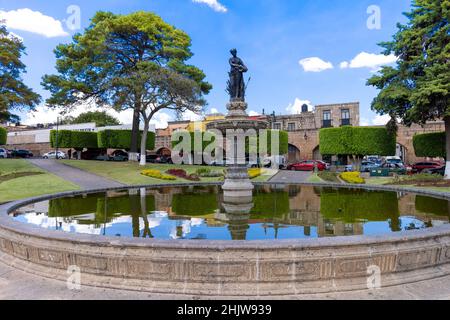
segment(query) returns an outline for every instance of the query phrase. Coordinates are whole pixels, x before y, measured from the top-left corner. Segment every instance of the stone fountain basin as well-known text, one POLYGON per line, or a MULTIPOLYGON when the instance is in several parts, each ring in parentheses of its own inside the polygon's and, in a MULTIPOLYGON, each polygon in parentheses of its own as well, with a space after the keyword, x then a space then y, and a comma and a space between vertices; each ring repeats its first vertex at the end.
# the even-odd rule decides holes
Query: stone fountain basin
MULTIPOLYGON (((107 190, 93 190, 80 192, 72 192, 24 200, 0 206, 0 250, 3 254, 1 260, 8 265, 39 276, 66 281, 68 267, 75 266, 81 268, 81 285, 141 291, 158 294, 167 294, 238 297, 295 295, 368 289, 369 267, 375 266, 381 270, 381 286, 392 286, 435 278, 450 274, 450 225, 423 230, 369 237, 359 236, 305 240, 269 241, 206 241, 196 242, 114 238, 52 231, 14 221, 8 214, 18 208, 36 202, 66 196, 103 192, 107 190)), ((434 192, 401 189, 402 191, 448 199, 450 195, 434 192)), ((397 191, 397 188, 380 186, 351 186, 360 189, 397 191)), ((329 184, 335 188, 341 185, 329 184)), ((139 188, 148 186, 134 186, 139 188)), ((163 186, 150 186, 156 188, 163 186)))

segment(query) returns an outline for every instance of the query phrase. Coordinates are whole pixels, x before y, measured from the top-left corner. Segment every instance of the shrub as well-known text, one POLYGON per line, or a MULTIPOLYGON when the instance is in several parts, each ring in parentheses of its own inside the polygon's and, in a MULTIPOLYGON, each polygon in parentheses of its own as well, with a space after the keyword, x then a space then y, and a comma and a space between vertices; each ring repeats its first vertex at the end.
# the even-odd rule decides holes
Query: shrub
POLYGON ((181 169, 172 169, 167 171, 168 174, 184 179, 191 181, 200 181, 200 177, 196 174, 192 174, 188 175, 186 171, 181 169))
POLYGON ((431 133, 415 135, 413 138, 413 142, 415 153, 417 157, 437 157, 446 158, 446 132, 438 132, 436 133, 431 133))
POLYGON ((6 129, 0 127, 0 145, 5 145, 7 141, 7 133, 6 129))
POLYGON ((337 173, 328 171, 318 172, 318 177, 325 181, 330 182, 334 182, 339 183, 339 181, 337 173))
POLYGON ((196 171, 196 174, 201 177, 206 178, 211 178, 222 177, 224 176, 224 172, 216 171, 212 171, 211 169, 205 168, 201 168, 196 171))
POLYGON ((161 171, 157 170, 152 170, 145 170, 141 172, 141 175, 161 180, 168 180, 168 181, 172 180, 172 181, 177 179, 174 176, 168 175, 163 174, 161 171))
POLYGON ((248 170, 248 174, 251 180, 252 179, 253 179, 260 176, 264 173, 264 170, 260 168, 253 168, 248 170))
POLYGON ((342 127, 340 128, 332 128, 322 129, 319 134, 320 138, 320 153, 323 155, 351 155, 360 156, 376 154, 382 156, 388 156, 396 154, 396 138, 394 134, 389 133, 386 128, 370 127, 342 127))
MULTIPOLYGON (((131 145, 132 130, 105 130, 98 132, 98 145, 100 148, 111 149, 126 149, 124 150, 130 149, 131 145)), ((155 147, 155 133, 149 131, 147 138, 147 150, 153 150, 155 147)), ((140 144, 142 133, 140 134, 139 144, 140 144)))
POLYGON ((340 173, 340 178, 346 182, 352 184, 364 184, 365 182, 365 181, 361 176, 359 172, 345 172, 341 174, 340 173))
POLYGON ((54 149, 56 146, 56 135, 58 138, 58 142, 57 144, 59 148, 64 148, 85 149, 83 148, 98 149, 97 136, 97 132, 68 131, 70 130, 60 130, 57 132, 56 130, 52 130, 50 134, 51 145, 54 149))

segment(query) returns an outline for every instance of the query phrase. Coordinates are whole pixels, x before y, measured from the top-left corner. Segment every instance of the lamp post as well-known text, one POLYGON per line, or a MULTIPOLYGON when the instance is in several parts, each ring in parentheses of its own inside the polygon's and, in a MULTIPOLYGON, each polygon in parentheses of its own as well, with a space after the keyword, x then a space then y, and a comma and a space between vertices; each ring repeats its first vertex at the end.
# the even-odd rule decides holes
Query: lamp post
POLYGON ((55 150, 56 148, 55 153, 56 151, 55 156, 56 160, 58 160, 59 144, 59 119, 60 119, 58 115, 57 119, 56 128, 56 139, 55 150))

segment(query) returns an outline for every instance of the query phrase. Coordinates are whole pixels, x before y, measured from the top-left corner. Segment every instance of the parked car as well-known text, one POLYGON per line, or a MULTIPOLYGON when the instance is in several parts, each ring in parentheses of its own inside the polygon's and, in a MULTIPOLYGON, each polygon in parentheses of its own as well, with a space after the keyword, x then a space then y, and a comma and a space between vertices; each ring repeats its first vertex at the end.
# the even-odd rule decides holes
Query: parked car
POLYGON ((326 170, 326 165, 323 164, 323 162, 313 161, 305 161, 298 163, 290 165, 289 165, 287 169, 293 171, 314 171, 314 170, 316 166, 319 171, 323 171, 326 170))
POLYGON ((329 170, 331 166, 332 165, 323 161, 316 161, 319 163, 323 163, 321 164, 325 165, 325 170, 329 170))
POLYGON ((96 161, 110 161, 111 159, 109 155, 105 154, 104 155, 100 155, 95 158, 96 161))
POLYGON ((0 148, 0 158, 4 159, 7 158, 8 158, 8 153, 6 149, 0 148))
POLYGON ((438 162, 430 161, 428 162, 419 162, 413 165, 412 168, 414 173, 420 173, 426 169, 434 169, 442 167, 442 164, 438 162))
POLYGON ((443 166, 441 165, 440 167, 434 168, 425 169, 421 172, 423 173, 434 174, 438 174, 444 176, 445 174, 446 167, 445 165, 443 166))
POLYGON ((110 160, 113 161, 121 162, 125 162, 129 160, 129 156, 127 152, 122 150, 115 150, 110 157, 110 160))
POLYGON ((267 168, 271 168, 273 164, 274 163, 276 164, 274 165, 280 169, 282 169, 286 168, 287 164, 286 157, 284 156, 270 156, 272 157, 267 157, 263 159, 262 163, 263 167, 267 168))
POLYGON ((379 168, 385 169, 389 169, 390 174, 391 173, 394 173, 400 175, 404 175, 408 173, 408 168, 401 163, 386 162, 382 164, 383 165, 379 168))
MULTIPOLYGON (((376 169, 380 167, 380 164, 374 163, 376 162, 366 161, 362 161, 361 164, 360 168, 360 172, 371 172, 371 170, 376 169)), ((355 171, 354 166, 352 165, 348 165, 345 167, 345 171, 350 172, 355 171)))
POLYGON ((32 158, 34 154, 27 150, 13 150, 12 153, 12 157, 15 158, 32 158))
POLYGON ((390 156, 385 158, 385 162, 388 163, 400 164, 404 165, 402 159, 400 157, 396 156, 390 156))
POLYGON ((171 157, 161 156, 156 159, 155 163, 164 164, 173 164, 171 157))
POLYGON ((66 159, 67 157, 65 153, 60 151, 57 152, 59 153, 53 152, 49 152, 43 155, 43 158, 46 159, 66 159))

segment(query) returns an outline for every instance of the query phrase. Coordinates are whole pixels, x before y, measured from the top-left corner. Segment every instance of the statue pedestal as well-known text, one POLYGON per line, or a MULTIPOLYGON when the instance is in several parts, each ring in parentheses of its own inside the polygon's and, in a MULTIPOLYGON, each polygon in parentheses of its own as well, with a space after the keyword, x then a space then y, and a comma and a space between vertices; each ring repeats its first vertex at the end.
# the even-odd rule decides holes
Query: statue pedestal
POLYGON ((252 197, 254 187, 248 175, 248 170, 246 165, 231 165, 227 170, 227 174, 225 178, 225 182, 222 188, 228 199, 235 198, 247 198, 252 197))

